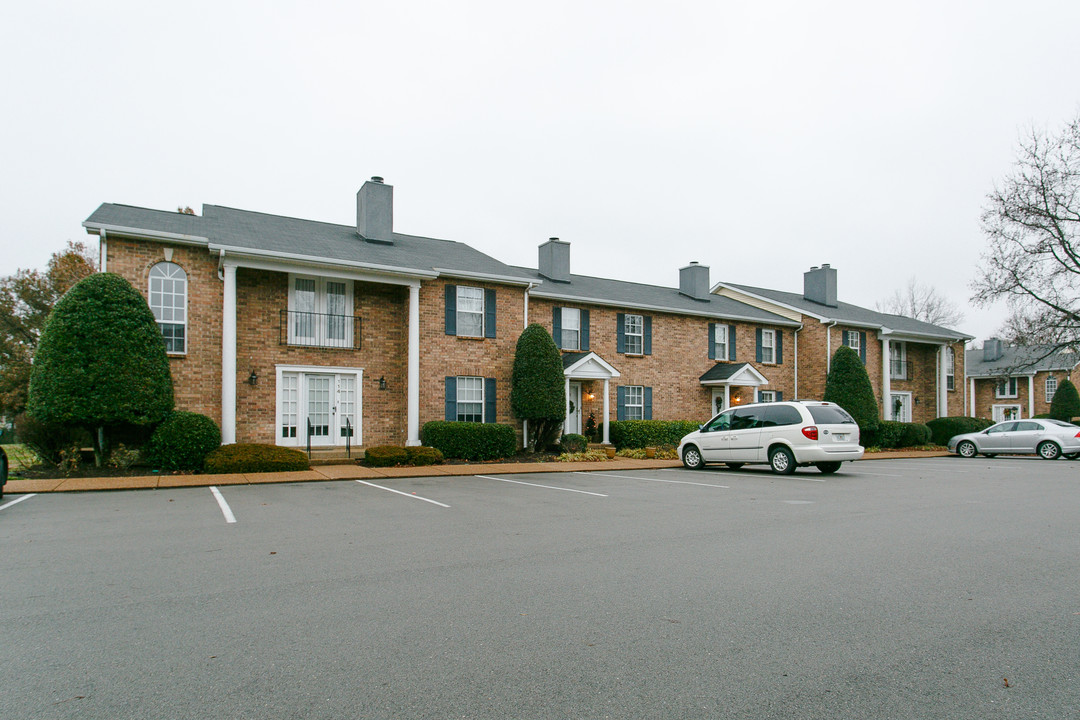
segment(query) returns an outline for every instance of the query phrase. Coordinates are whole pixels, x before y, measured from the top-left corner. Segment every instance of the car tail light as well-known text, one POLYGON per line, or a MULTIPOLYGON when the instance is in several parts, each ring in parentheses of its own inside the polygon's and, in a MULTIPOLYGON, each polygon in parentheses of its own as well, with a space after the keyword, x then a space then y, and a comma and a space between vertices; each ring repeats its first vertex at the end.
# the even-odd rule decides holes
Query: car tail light
POLYGON ((1078 432, 1075 436, 1076 438, 1080 438, 1080 432, 1078 432))
POLYGON ((811 440, 818 440, 818 428, 815 426, 807 426, 802 428, 802 434, 807 438, 811 440))

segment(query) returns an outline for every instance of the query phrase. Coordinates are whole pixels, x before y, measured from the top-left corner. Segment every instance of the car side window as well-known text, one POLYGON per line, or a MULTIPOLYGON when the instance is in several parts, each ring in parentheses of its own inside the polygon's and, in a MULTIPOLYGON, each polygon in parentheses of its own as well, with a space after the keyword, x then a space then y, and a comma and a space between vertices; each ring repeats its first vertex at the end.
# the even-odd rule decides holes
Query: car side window
POLYGON ((1017 422, 1006 422, 993 427, 989 428, 987 432, 989 434, 995 434, 1014 431, 1016 428, 1017 422))
POLYGON ((1033 431, 1042 430, 1041 426, 1037 423, 1033 422, 1018 422, 1016 428, 1017 431, 1033 431))
POLYGON ((739 408, 734 411, 731 424, 731 430, 738 430, 751 429, 760 427, 764 408, 739 408))
POLYGON ((731 429, 732 415, 734 411, 730 410, 720 414, 707 424, 703 429, 706 432, 710 432, 723 431, 731 429))
POLYGON ((798 410, 788 405, 778 405, 765 408, 763 419, 761 425, 763 427, 786 426, 798 424, 802 423, 802 417, 798 410))

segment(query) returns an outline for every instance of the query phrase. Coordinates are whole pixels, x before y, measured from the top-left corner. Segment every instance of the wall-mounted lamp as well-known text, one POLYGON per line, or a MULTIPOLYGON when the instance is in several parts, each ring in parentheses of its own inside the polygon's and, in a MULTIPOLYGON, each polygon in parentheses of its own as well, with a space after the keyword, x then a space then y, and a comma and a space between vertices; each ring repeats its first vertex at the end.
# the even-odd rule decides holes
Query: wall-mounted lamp
POLYGON ((587 392, 586 394, 585 392, 585 399, 589 401, 591 401, 595 399, 595 395, 591 392, 587 392))
POLYGON ((252 386, 257 385, 258 377, 255 370, 252 369, 248 378, 247 383, 252 386))
POLYGON ((917 405, 919 404, 919 399, 920 398, 916 397, 914 399, 914 404, 917 405))
POLYGON ((387 390, 388 388, 387 383, 384 376, 381 376, 378 381, 379 390, 387 390))

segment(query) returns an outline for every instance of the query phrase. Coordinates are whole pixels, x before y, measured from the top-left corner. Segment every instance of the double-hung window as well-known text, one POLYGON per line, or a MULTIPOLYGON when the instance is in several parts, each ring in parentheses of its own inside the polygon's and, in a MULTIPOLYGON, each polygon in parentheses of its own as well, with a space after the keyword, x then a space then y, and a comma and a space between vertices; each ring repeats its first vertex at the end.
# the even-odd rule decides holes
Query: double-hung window
POLYGON ((161 262, 154 265, 149 271, 149 305, 162 333, 167 353, 186 353, 186 315, 187 285, 186 272, 178 265, 171 262, 161 262))
POLYGON ((561 349, 576 351, 581 349, 581 311, 576 308, 564 308, 561 308, 561 349))
POLYGON ((625 386, 625 420, 640 420, 644 419, 644 390, 643 386, 625 386))
POLYGON ((484 377, 457 377, 457 405, 456 420, 460 422, 483 422, 484 394, 484 377))
POLYGON ((714 355, 715 359, 728 359, 729 355, 728 349, 729 347, 729 326, 725 324, 715 324, 713 329, 714 355))
POLYGON ((777 401, 776 395, 776 391, 765 391, 763 390, 758 392, 758 402, 765 403, 769 403, 777 401))
POLYGON ((626 314, 624 320, 624 330, 626 346, 625 350, 626 354, 643 354, 644 346, 644 321, 642 315, 632 314, 626 314))
POLYGON ((347 348, 353 346, 354 319, 349 312, 352 304, 352 290, 351 281, 290 275, 288 322, 288 344, 310 346, 347 348))
POLYGON ((1051 402, 1055 393, 1056 393, 1058 386, 1058 380, 1056 376, 1052 375, 1047 375, 1045 382, 1045 398, 1046 402, 1051 402))
POLYGON ((860 333, 856 331, 847 330, 849 331, 845 331, 845 340, 844 344, 846 345, 861 355, 861 350, 860 333))
POLYGON ((457 335, 469 337, 484 337, 484 293, 482 288, 463 286, 457 286, 457 335))
POLYGON ((906 355, 906 345, 902 342, 897 342, 890 345, 890 378, 903 380, 908 378, 906 355))
POLYGON ((1017 377, 999 378, 996 388, 996 398, 1014 398, 1018 397, 1017 377))
POLYGON ((947 345, 945 353, 946 377, 946 384, 947 390, 951 391, 955 390, 955 351, 953 347, 947 345))
POLYGON ((763 329, 761 332, 761 362, 766 363, 776 363, 776 331, 771 329, 763 329))

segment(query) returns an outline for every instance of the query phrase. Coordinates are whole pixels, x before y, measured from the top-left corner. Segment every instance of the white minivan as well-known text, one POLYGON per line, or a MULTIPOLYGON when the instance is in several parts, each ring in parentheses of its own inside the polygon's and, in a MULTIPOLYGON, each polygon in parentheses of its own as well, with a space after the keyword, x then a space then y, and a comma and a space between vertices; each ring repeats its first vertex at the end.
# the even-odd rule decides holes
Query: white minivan
POLYGON ((821 473, 830 474, 836 472, 844 461, 853 461, 862 458, 864 450, 860 445, 859 427, 851 415, 835 403, 816 401, 788 401, 745 405, 722 411, 699 429, 682 438, 678 450, 685 468, 700 469, 707 463, 724 463, 733 470, 750 463, 768 463, 776 474, 790 474, 799 466, 815 465, 821 473))

